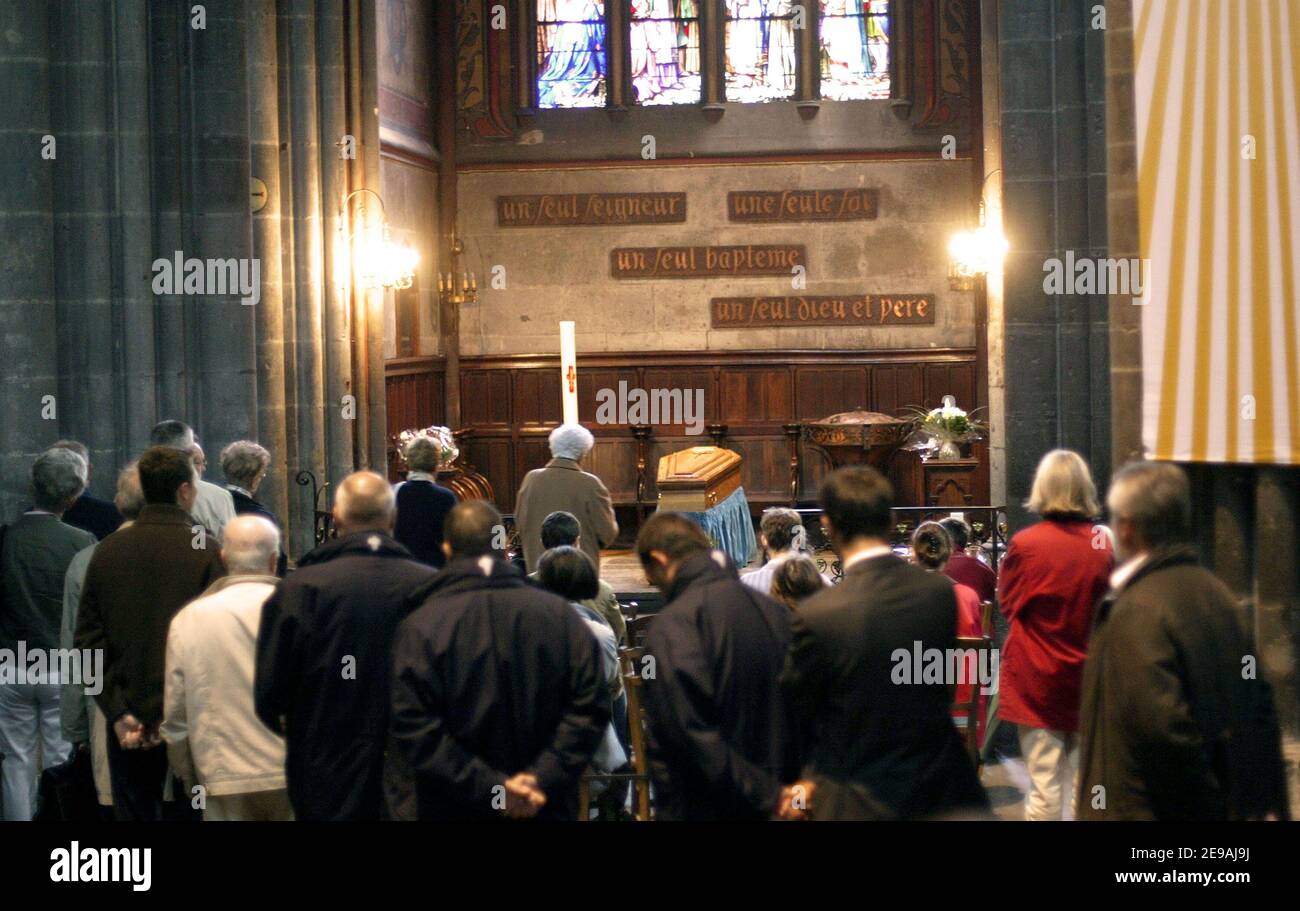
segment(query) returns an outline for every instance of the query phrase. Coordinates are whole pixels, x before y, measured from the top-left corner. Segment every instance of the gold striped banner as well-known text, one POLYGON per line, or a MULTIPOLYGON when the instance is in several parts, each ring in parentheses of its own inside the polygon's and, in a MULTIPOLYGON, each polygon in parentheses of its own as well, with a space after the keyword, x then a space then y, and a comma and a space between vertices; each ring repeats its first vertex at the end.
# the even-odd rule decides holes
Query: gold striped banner
POLYGON ((1300 272, 1300 0, 1133 0, 1139 220, 1142 273, 1143 441, 1149 457, 1196 462, 1300 464, 1300 326, 1297 282, 1300 272))

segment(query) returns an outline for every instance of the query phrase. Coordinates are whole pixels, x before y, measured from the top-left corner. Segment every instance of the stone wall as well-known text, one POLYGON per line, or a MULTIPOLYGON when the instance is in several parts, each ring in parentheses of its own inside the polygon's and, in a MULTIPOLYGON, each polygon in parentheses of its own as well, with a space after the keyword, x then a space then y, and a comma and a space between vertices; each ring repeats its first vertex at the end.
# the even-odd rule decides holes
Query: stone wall
POLYGON ((557 352, 559 319, 576 319, 579 351, 754 349, 845 349, 971 347, 975 342, 973 295, 949 290, 947 243, 970 213, 970 161, 932 159, 821 163, 789 162, 511 170, 506 168, 463 171, 459 176, 459 222, 466 246, 466 263, 479 274, 480 304, 462 310, 461 352, 467 355, 557 352), (934 294, 938 311, 934 326, 710 329, 710 297, 721 296, 829 295, 853 293, 934 294), (804 244, 808 255, 807 288, 801 292, 782 276, 618 281, 610 276, 609 251, 615 247, 738 244, 749 243, 804 244), (686 192, 688 216, 683 224, 591 227, 498 228, 494 198, 504 194, 605 192, 686 192), (726 207, 727 191, 746 189, 822 189, 872 187, 879 189, 878 218, 865 221, 762 225, 728 223, 726 207), (504 267, 505 288, 492 288, 493 267, 504 267))

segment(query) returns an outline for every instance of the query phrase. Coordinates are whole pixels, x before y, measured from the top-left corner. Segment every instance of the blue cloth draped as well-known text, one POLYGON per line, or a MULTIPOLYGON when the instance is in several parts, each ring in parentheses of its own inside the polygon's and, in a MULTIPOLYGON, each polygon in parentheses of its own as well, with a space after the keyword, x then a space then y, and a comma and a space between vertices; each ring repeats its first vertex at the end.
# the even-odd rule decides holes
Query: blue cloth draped
POLYGON ((703 512, 683 512, 682 514, 694 521, 702 527, 717 547, 726 552, 738 568, 744 568, 757 554, 757 543, 746 497, 743 487, 739 487, 719 504, 703 512))

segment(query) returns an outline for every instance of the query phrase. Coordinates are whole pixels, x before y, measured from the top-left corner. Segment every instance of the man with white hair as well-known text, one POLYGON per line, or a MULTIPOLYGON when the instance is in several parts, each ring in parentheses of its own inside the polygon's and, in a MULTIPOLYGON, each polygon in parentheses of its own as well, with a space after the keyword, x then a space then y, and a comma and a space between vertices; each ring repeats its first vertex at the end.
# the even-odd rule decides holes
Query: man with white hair
MULTIPOLYGON (((88 467, 79 454, 66 448, 54 448, 39 455, 30 470, 30 487, 34 505, 11 525, 0 528, 0 581, 5 609, 0 612, 0 647, 13 655, 25 648, 29 654, 58 649, 63 576, 76 553, 96 542, 92 533, 65 524, 60 517, 84 493, 88 467)), ((59 735, 60 681, 52 674, 45 679, 0 682, 0 752, 3 756, 3 802, 5 820, 30 820, 33 814, 39 754, 46 768, 66 760, 72 746, 59 735)))
POLYGON ((383 766, 389 714, 390 653, 397 625, 415 605, 409 600, 414 590, 436 573, 394 540, 395 498, 387 479, 373 472, 361 471, 348 476, 337 488, 334 505, 334 525, 338 536, 304 556, 263 607, 258 641, 254 696, 257 715, 270 729, 285 736, 287 745, 287 789, 295 816, 301 820, 371 820, 380 818, 384 807, 383 766))
POLYGON ((614 542, 619 530, 609 492, 598 477, 581 469, 580 462, 595 444, 591 432, 578 424, 564 424, 551 431, 549 445, 553 457, 545 467, 532 470, 525 477, 516 496, 515 522, 523 547, 528 572, 533 572, 544 549, 541 538, 542 525, 547 516, 556 511, 569 512, 578 518, 581 527, 580 548, 592 561, 599 575, 601 549, 614 542))
POLYGON ((163 720, 160 730, 172 769, 189 788, 202 787, 204 821, 274 821, 292 819, 285 782, 285 748, 283 739, 270 731, 255 715, 253 692, 257 636, 264 604, 278 582, 275 572, 280 546, 279 528, 263 517, 243 514, 227 524, 220 555, 227 573, 172 618, 167 640, 163 720))
POLYGON ((230 492, 219 486, 203 479, 202 475, 206 464, 205 456, 195 437, 193 430, 184 422, 169 419, 160 422, 152 429, 150 445, 169 447, 187 452, 195 463, 197 476, 195 487, 196 495, 192 506, 189 511, 192 517, 206 528, 220 542, 225 525, 236 515, 233 497, 230 492))
POLYGON ((1121 564, 1111 576, 1111 589, 1098 606, 1083 674, 1077 814, 1081 820, 1196 820, 1287 819, 1288 801, 1279 729, 1270 689, 1254 659, 1257 655, 1249 616, 1226 586, 1200 564, 1192 542, 1190 486, 1184 471, 1169 463, 1140 462, 1128 465, 1114 476, 1107 500, 1121 564))

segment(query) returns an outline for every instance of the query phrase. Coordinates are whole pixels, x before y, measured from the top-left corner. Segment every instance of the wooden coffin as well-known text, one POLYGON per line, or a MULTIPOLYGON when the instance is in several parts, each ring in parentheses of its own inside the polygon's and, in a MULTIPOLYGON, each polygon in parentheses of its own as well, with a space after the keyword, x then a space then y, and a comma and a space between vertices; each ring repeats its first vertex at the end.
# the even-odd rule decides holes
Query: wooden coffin
POLYGON ((738 453, 715 446, 697 446, 668 454, 659 459, 657 472, 658 508, 670 511, 705 511, 723 501, 740 486, 740 470, 742 459, 738 453))

